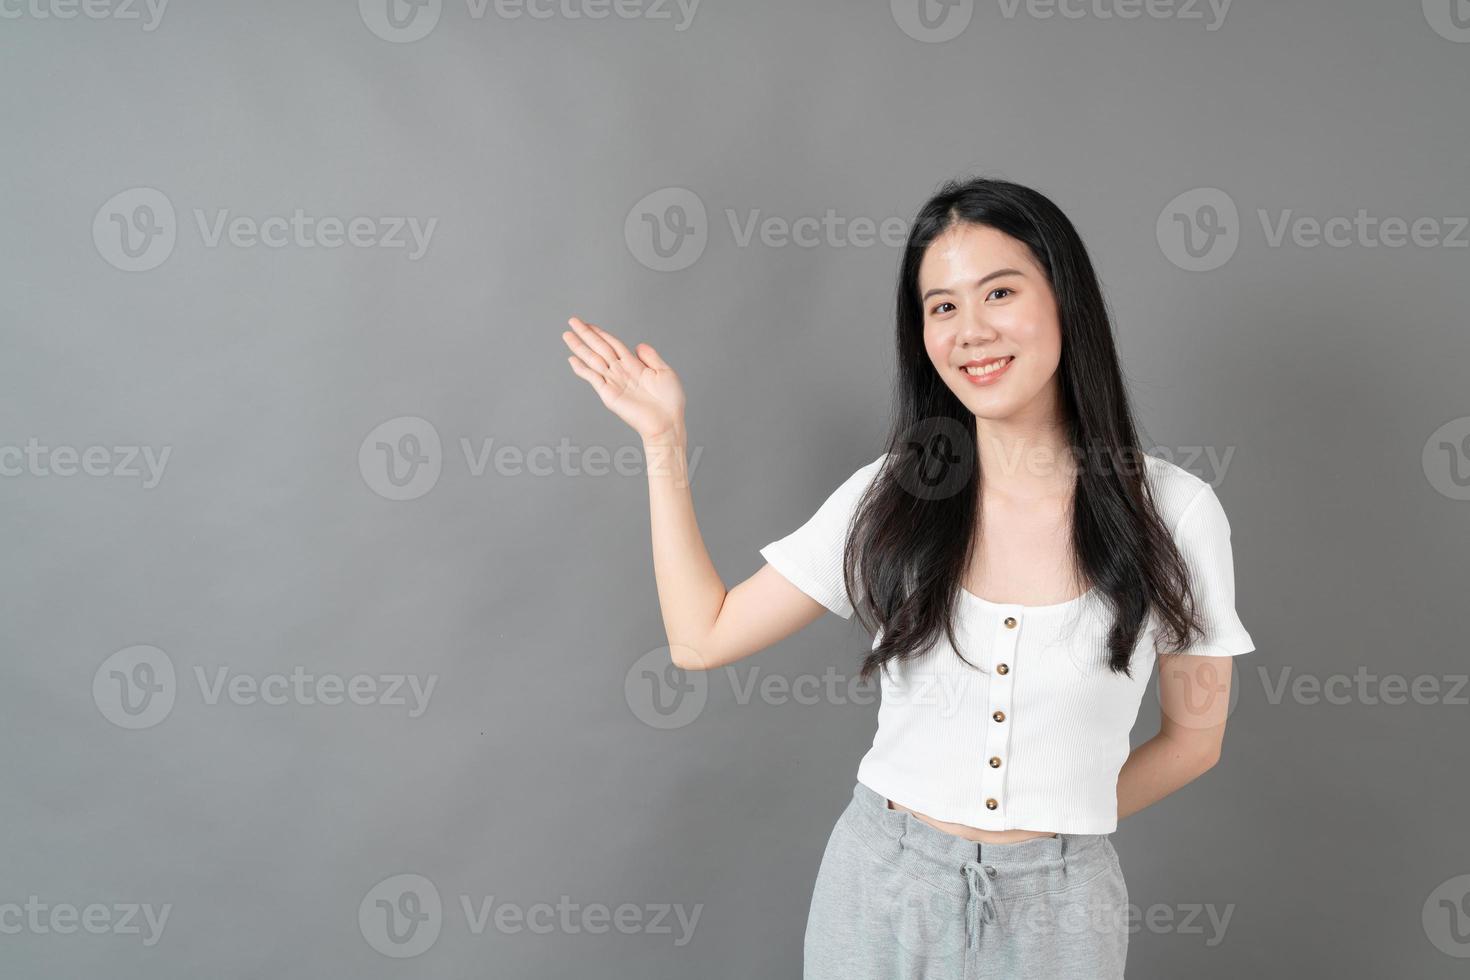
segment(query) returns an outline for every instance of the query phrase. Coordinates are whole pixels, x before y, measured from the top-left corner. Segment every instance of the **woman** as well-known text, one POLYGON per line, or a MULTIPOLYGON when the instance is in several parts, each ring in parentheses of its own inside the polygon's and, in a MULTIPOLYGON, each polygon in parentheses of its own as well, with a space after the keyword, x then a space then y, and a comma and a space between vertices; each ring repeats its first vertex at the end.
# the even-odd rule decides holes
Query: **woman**
POLYGON ((1126 885, 1110 837, 1118 821, 1184 786, 1214 765, 1221 750, 1231 673, 1214 665, 1255 648, 1235 610, 1230 524, 1210 484, 1139 448, 1109 319, 1090 259, 1071 222, 1037 191, 998 179, 950 181, 922 207, 911 229, 897 288, 898 405, 884 454, 856 470, 800 528, 760 549, 768 564, 727 593, 701 541, 687 485, 683 393, 675 374, 647 343, 630 352, 614 335, 574 317, 566 334, 572 369, 642 438, 648 455, 655 574, 673 661, 685 669, 710 669, 737 661, 790 635, 828 611, 862 622, 875 636, 861 676, 882 675, 878 730, 822 857, 808 915, 804 952, 806 980, 939 977, 1122 978, 1128 937, 1126 885), (1131 752, 1128 736, 1153 667, 1160 656, 1160 732, 1131 752))

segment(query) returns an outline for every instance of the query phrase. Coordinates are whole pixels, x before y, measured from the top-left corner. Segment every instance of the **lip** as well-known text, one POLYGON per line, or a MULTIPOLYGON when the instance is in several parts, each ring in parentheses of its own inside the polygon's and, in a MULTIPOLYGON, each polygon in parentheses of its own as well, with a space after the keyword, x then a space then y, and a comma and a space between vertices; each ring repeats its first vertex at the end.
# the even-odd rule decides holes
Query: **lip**
POLYGON ((1007 373, 1015 358, 1014 355, 1002 355, 969 361, 958 367, 963 378, 970 383, 977 386, 987 386, 995 383, 1007 373), (1009 362, 1003 367, 981 376, 970 375, 964 368, 975 366, 984 366, 990 363, 1007 358, 1010 358, 1009 362))

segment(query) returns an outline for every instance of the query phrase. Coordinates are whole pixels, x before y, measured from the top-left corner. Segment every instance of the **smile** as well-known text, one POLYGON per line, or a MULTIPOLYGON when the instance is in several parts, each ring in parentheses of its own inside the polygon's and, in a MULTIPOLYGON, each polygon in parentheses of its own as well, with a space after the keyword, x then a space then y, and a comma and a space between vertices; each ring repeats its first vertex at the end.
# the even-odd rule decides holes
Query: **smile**
POLYGON ((1014 355, 990 360, 978 366, 961 367, 960 369, 973 384, 984 385, 993 383, 1004 374, 1014 359, 1014 355))

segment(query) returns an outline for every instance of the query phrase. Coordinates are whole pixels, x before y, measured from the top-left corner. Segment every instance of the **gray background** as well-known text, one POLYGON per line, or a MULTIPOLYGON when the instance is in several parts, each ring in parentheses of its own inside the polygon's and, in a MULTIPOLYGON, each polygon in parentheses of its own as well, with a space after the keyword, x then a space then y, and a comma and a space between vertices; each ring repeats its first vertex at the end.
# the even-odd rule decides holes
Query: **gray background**
MULTIPOLYGON (((1047 17, 983 2, 955 38, 911 37, 888 4, 716 2, 683 16, 516 19, 446 0, 431 31, 412 43, 380 38, 354 3, 172 3, 153 29, 119 16, 40 17, 36 1, 0 20, 3 337, 0 341, 0 447, 169 447, 162 481, 13 465, 0 482, 5 683, 0 686, 0 903, 172 905, 162 937, 21 927, 0 931, 0 972, 15 977, 797 977, 810 884, 873 730, 875 706, 850 696, 743 698, 724 672, 708 676, 703 708, 671 730, 649 722, 639 657, 663 655, 642 471, 588 475, 584 452, 640 445, 567 365, 560 333, 573 312, 659 350, 685 381, 700 528, 729 587, 758 570, 758 547, 799 525, 840 481, 879 452, 889 411, 895 247, 738 243, 727 216, 908 218, 946 176, 980 172, 1037 186, 1074 218, 1103 277, 1148 445, 1214 483, 1233 523, 1240 612, 1259 648, 1240 659, 1224 760, 1201 781, 1122 823, 1114 837, 1141 920, 1130 947, 1130 976, 1462 976, 1470 950, 1447 918, 1467 889, 1465 695, 1392 705, 1354 687, 1344 704, 1273 692, 1283 678, 1402 674, 1453 689, 1465 670, 1466 495, 1453 466, 1470 466, 1464 245, 1271 245, 1256 213, 1446 219, 1467 214, 1465 95, 1470 52, 1439 3, 1236 3, 1225 16, 1047 17), (437 217, 427 254, 383 247, 208 247, 193 209, 209 214, 437 217), (209 703, 194 672, 435 676, 421 715, 391 704, 209 703), (459 904, 699 905, 691 942, 672 932, 471 930, 459 904), (379 953, 357 915, 382 881, 403 873, 428 878, 445 904, 438 940, 409 959, 379 953), (154 187, 176 208, 174 250, 147 272, 116 268, 90 230, 115 194, 154 187), (425 418, 443 440, 438 483, 414 499, 394 500, 358 452, 377 425, 425 418), (167 715, 134 730, 108 719, 108 658, 139 644, 158 648, 177 672, 167 715), (681 269, 657 271, 637 241, 641 199, 684 187, 706 208, 704 252, 681 269), (1180 267, 1170 202, 1219 189, 1239 210, 1234 254, 1207 272, 1180 267), (467 466, 460 441, 577 450, 542 476, 467 466), (1232 915, 1222 938, 1213 930, 1199 905, 1232 915)), ((830 617, 736 667, 737 680, 852 674, 869 640, 857 625, 830 617)), ((1157 730, 1157 703, 1146 695, 1134 742, 1157 730)))

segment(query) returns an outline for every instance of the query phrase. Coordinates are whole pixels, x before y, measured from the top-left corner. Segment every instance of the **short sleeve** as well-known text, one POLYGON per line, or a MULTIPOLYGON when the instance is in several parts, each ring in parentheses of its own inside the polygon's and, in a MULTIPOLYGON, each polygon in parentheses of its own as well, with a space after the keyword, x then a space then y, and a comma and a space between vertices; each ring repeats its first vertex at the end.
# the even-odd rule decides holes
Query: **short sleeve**
POLYGON ((1235 608, 1235 588, 1230 525, 1224 510, 1212 487, 1206 483, 1186 507, 1175 532, 1175 541, 1190 572, 1192 589, 1205 633, 1204 641, 1181 652, 1202 656, 1233 656, 1253 651, 1255 647, 1235 608))
POLYGON ((856 612, 846 589, 843 572, 844 548, 849 527, 861 497, 878 473, 887 453, 856 471, 839 486, 804 524, 787 535, 762 547, 760 553, 772 567, 799 589, 844 619, 850 619, 856 612))

